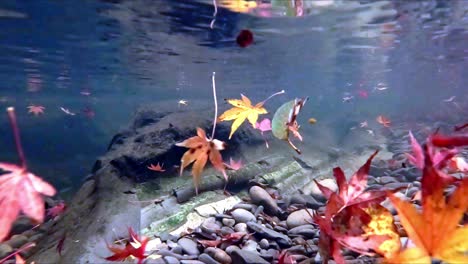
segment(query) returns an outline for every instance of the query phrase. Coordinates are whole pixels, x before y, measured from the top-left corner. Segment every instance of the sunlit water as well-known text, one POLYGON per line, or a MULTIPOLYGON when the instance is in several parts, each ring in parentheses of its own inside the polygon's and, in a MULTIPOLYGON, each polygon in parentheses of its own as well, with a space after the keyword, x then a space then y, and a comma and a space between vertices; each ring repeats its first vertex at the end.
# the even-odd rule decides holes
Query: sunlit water
MULTIPOLYGON (((354 1, 350 0, 298 1, 217 1, 217 14, 213 16, 215 8, 212 1, 138 0, 118 1, 25 1, 3 0, 0 4, 0 107, 14 106, 17 110, 24 148, 32 170, 54 184, 67 197, 89 173, 95 159, 104 153, 112 136, 129 122, 138 106, 161 101, 177 106, 177 101, 185 98, 189 104, 197 99, 212 104, 211 73, 216 72, 219 98, 236 98, 242 93, 259 102, 273 93, 284 89, 287 93, 273 99, 267 108, 272 112, 282 103, 295 97, 310 96, 301 121, 313 116, 320 122, 305 132, 331 127, 339 134, 364 121, 374 124, 378 115, 386 115, 395 123, 411 120, 424 122, 431 114, 442 121, 467 114, 468 2, 463 0, 445 1, 354 1), (253 31, 254 44, 241 49, 234 39, 243 28, 253 31), (32 104, 45 106, 45 114, 37 116, 29 115, 27 107, 32 104), (68 110, 76 115, 66 114, 60 107, 68 110)), ((10 162, 18 160, 6 114, 0 115, 0 160, 10 162)), ((310 135, 309 140, 321 140, 310 135)), ((221 99, 220 107, 226 107, 221 99)))

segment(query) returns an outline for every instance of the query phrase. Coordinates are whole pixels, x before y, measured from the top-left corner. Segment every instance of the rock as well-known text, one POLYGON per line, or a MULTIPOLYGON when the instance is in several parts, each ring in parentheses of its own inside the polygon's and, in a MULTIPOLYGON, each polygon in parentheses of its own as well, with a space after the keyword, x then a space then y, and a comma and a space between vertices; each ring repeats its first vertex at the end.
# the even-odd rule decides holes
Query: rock
POLYGON ((199 256, 198 260, 206 264, 220 264, 220 262, 219 262, 214 259, 209 255, 205 253, 203 253, 199 256))
POLYGON ((226 235, 234 233, 234 231, 231 227, 223 226, 221 229, 221 233, 222 235, 226 235))
POLYGON ((268 249, 269 245, 269 241, 266 239, 264 238, 260 240, 258 244, 259 244, 259 246, 263 249, 268 249))
POLYGON ((288 231, 288 235, 300 235, 307 239, 311 238, 315 238, 313 237, 317 236, 317 230, 311 225, 302 225, 293 228, 288 231))
POLYGON ((13 252, 13 248, 9 245, 4 243, 0 243, 0 259, 4 258, 5 257, 11 253, 13 252))
POLYGON ((263 206, 266 213, 270 215, 277 215, 280 211, 280 210, 276 202, 267 191, 262 188, 258 186, 254 186, 250 188, 249 193, 251 199, 253 203, 257 205, 261 205, 263 206))
POLYGON ((264 259, 272 263, 273 259, 279 255, 278 251, 274 249, 271 249, 267 250, 263 250, 260 252, 260 256, 264 259))
POLYGON ((28 242, 28 238, 26 236, 22 235, 13 235, 9 240, 5 242, 7 244, 11 246, 12 248, 17 249, 19 248, 28 242))
POLYGON ((226 246, 225 252, 230 255, 232 255, 232 252, 236 250, 240 250, 241 249, 237 246, 235 245, 231 245, 227 247, 226 246))
POLYGON ((225 226, 232 227, 235 225, 235 220, 233 219, 224 218, 223 217, 222 222, 225 226))
POLYGON ((234 226, 234 230, 237 232, 247 232, 247 225, 244 223, 239 223, 234 226))
POLYGON ((221 226, 216 223, 214 217, 212 217, 205 219, 205 220, 200 227, 203 232, 210 234, 217 232, 219 229, 220 231, 221 226))
POLYGON ((183 264, 205 264, 204 262, 197 260, 181 260, 180 263, 183 264))
POLYGON ((217 261, 224 264, 228 264, 232 263, 232 259, 231 258, 226 252, 219 248, 218 248, 208 247, 210 248, 206 248, 204 252, 211 256, 213 258, 217 261))
POLYGON ((238 208, 240 209, 236 209, 233 211, 231 213, 233 217, 236 222, 241 223, 245 223, 251 221, 255 221, 256 219, 254 215, 250 212, 244 209, 238 208))
POLYGON ((268 262, 262 258, 257 254, 250 251, 244 250, 234 250, 231 255, 231 256, 233 263, 240 264, 269 264, 269 262, 268 262))
POLYGON ((178 243, 187 254, 192 255, 199 255, 200 253, 200 252, 197 246, 197 243, 190 239, 185 237, 178 240, 178 243))
POLYGON ((248 228, 255 232, 255 236, 259 236, 262 238, 270 239, 274 239, 280 246, 287 246, 291 244, 291 240, 288 236, 271 229, 268 228, 262 225, 255 222, 248 222, 247 224, 248 228))
POLYGON ((177 258, 170 256, 165 256, 164 259, 166 262, 166 263, 171 264, 179 264, 180 262, 177 258))
POLYGON ((295 195, 292 195, 290 200, 290 204, 299 204, 307 206, 309 208, 316 210, 324 205, 324 203, 316 201, 311 195, 297 194, 293 194, 295 195))
MULTIPOLYGON (((310 194, 316 199, 320 201, 323 201, 324 197, 322 193, 315 182, 313 182, 313 183, 311 186, 310 194)), ((327 187, 333 191, 336 191, 338 188, 336 183, 334 179, 325 179, 318 181, 320 184, 326 187, 327 187)))
POLYGON ((313 210, 309 209, 303 209, 292 212, 289 216, 288 216, 286 221, 287 225, 290 229, 296 227, 304 225, 309 224, 312 220, 310 216, 311 215, 313 214, 313 210), (310 211, 309 212, 308 214, 306 210, 310 211))
POLYGON ((245 245, 241 248, 244 250, 252 251, 253 252, 257 252, 258 243, 256 241, 252 240, 248 240, 243 244, 245 245))

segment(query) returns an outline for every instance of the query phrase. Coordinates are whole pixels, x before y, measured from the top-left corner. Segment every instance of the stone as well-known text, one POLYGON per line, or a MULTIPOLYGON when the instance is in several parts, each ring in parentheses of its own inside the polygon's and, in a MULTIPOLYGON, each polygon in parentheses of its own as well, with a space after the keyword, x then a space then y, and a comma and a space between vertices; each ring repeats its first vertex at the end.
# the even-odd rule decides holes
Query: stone
POLYGON ((216 233, 219 229, 220 231, 221 226, 216 223, 214 217, 210 217, 210 218, 205 219, 201 225, 201 227, 200 225, 202 231, 209 234, 216 233))
POLYGON ((308 225, 304 225, 298 226, 293 228, 288 231, 288 235, 300 235, 307 239, 311 238, 315 238, 313 237, 317 236, 317 231, 312 225, 306 224, 308 225))
POLYGON ((224 225, 221 229, 221 235, 226 235, 234 233, 234 231, 231 227, 225 226, 224 225))
POLYGON ((248 222, 247 224, 248 228, 254 232, 256 236, 259 236, 263 238, 269 239, 273 239, 281 246, 287 246, 291 244, 291 242, 290 238, 286 235, 278 232, 272 229, 270 229, 258 223, 254 222, 248 222))
POLYGON ((222 220, 223 225, 230 227, 233 227, 235 224, 236 223, 234 219, 224 218, 222 220))
POLYGON ((13 248, 9 245, 4 243, 0 243, 0 259, 4 258, 5 257, 11 253, 12 251, 13 253, 13 248))
POLYGON ((226 252, 219 248, 216 248, 210 247, 205 249, 204 253, 206 253, 212 257, 214 259, 219 262, 224 264, 228 264, 232 263, 232 259, 231 258, 226 252))
POLYGON ((179 264, 180 262, 177 258, 170 256, 165 256, 164 259, 166 262, 166 263, 171 264, 179 264))
POLYGON ((298 204, 307 206, 309 208, 316 210, 324 205, 324 203, 320 202, 319 202, 316 200, 310 195, 299 194, 295 194, 293 195, 292 195, 290 200, 290 204, 298 204))
POLYGON ((245 245, 241 248, 244 250, 252 251, 253 252, 257 252, 258 243, 256 241, 252 240, 248 240, 243 244, 245 245))
POLYGON ((310 215, 314 214, 312 209, 302 209, 293 212, 288 216, 286 221, 287 225, 290 229, 296 227, 303 225, 310 224, 312 220, 310 216, 310 215), (308 214, 306 210, 310 211, 309 212, 308 214))
POLYGON ((226 247, 225 252, 230 255, 231 255, 233 251, 237 250, 241 250, 240 249, 238 246, 234 245, 229 245, 231 246, 226 247))
POLYGON ((185 237, 178 240, 178 243, 187 254, 192 255, 199 255, 200 253, 199 249, 198 248, 197 243, 190 239, 185 237))
POLYGON ((264 249, 268 249, 269 245, 269 241, 266 239, 264 238, 260 240, 258 244, 259 244, 260 248, 264 249))
POLYGON ((181 260, 180 263, 183 264, 205 264, 204 262, 197 260, 181 260))
POLYGON ((234 230, 237 232, 246 232, 247 230, 247 225, 244 223, 239 223, 234 226, 234 230))
POLYGON ((238 208, 231 212, 232 215, 234 219, 238 223, 245 223, 251 221, 255 221, 256 219, 254 215, 250 212, 244 209, 238 208))
POLYGON ((209 255, 205 253, 203 253, 199 256, 198 260, 206 264, 220 264, 220 262, 219 262, 214 259, 209 255))
POLYGON ((244 250, 234 250, 231 255, 231 256, 233 263, 240 264, 269 264, 269 262, 260 257, 259 254, 254 253, 250 251, 244 250))
POLYGON ((7 244, 11 246, 12 248, 17 249, 19 248, 28 242, 28 238, 26 236, 22 235, 13 235, 9 240, 5 242, 7 244))
MULTIPOLYGON (((323 201, 324 197, 322 193, 315 182, 312 182, 310 189, 311 187, 310 193, 314 198, 320 201, 323 201)), ((336 183, 334 179, 324 179, 317 182, 326 187, 327 187, 333 191, 336 191, 338 188, 336 183)))
POLYGON ((250 188, 249 193, 251 199, 254 204, 263 206, 266 213, 270 215, 277 215, 280 211, 280 210, 276 202, 267 191, 262 188, 258 186, 254 186, 250 188))

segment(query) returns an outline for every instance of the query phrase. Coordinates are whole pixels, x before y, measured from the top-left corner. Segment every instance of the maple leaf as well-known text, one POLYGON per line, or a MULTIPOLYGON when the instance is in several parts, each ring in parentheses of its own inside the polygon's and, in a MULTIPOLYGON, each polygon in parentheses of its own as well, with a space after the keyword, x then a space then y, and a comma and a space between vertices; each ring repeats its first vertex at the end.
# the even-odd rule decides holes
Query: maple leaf
POLYGON ((145 254, 146 246, 149 241, 149 238, 144 236, 138 236, 130 226, 128 229, 130 239, 128 240, 123 248, 119 246, 107 245, 108 249, 114 254, 110 256, 105 258, 106 260, 113 261, 122 261, 132 256, 138 260, 138 264, 141 264, 148 257, 145 254))
MULTIPOLYGON (((468 208, 468 178, 464 178, 458 181, 458 187, 447 200, 444 196, 444 191, 447 186, 455 181, 448 181, 446 176, 442 175, 439 169, 435 168, 435 163, 431 157, 432 153, 429 144, 425 144, 423 149, 424 157, 424 164, 423 173, 421 181, 421 193, 422 213, 418 212, 414 206, 408 201, 401 200, 392 194, 387 194, 397 211, 403 226, 416 247, 412 248, 406 249, 395 256, 386 260, 389 263, 409 263, 413 262, 424 263, 431 263, 431 258, 435 258, 450 263, 468 263, 468 257, 466 253, 468 250, 468 225, 457 228, 468 208)), ((452 137, 446 137, 449 142, 452 137)))
POLYGON ((35 115, 36 116, 40 114, 43 114, 45 109, 45 107, 44 106, 36 105, 31 105, 26 108, 30 109, 28 111, 28 113, 31 113, 35 115))
POLYGON ((296 264, 297 262, 295 258, 290 252, 286 250, 282 250, 279 256, 278 257, 278 264, 296 264))
POLYGON ((66 208, 66 204, 62 201, 56 205, 51 208, 47 209, 47 216, 49 216, 53 218, 55 218, 60 215, 64 212, 66 208))
POLYGON ((189 150, 185 152, 181 159, 180 175, 182 175, 184 168, 193 163, 192 169, 192 173, 196 194, 198 194, 198 188, 200 181, 201 172, 202 172, 208 160, 209 159, 214 168, 222 173, 226 181, 228 180, 221 154, 219 151, 225 149, 225 143, 216 139, 208 139, 203 129, 197 127, 197 136, 192 137, 176 144, 178 146, 189 148, 189 150))
POLYGON ((228 164, 225 163, 226 167, 227 167, 232 170, 236 171, 242 168, 243 166, 242 160, 240 158, 237 162, 232 159, 232 156, 230 159, 230 163, 228 164))
POLYGON ((468 145, 468 135, 448 136, 437 134, 430 136, 430 141, 434 146, 439 147, 444 147, 449 148, 468 145))
MULTIPOLYGON (((457 149, 445 150, 435 150, 431 144, 427 145, 428 149, 428 156, 432 161, 434 168, 440 169, 446 166, 448 161, 458 153, 457 149)), ((425 161, 423 150, 421 146, 410 131, 409 133, 410 139, 413 155, 406 153, 408 161, 418 168, 423 170, 425 161)))
POLYGON ((44 220, 45 214, 45 208, 43 199, 41 195, 51 196, 55 195, 56 191, 53 186, 43 180, 39 177, 28 171, 24 154, 21 145, 18 127, 17 126, 16 118, 13 107, 8 108, 9 119, 13 129, 17 151, 21 161, 22 165, 18 166, 14 164, 4 163, 0 163, 0 169, 9 172, 0 176, 0 206, 3 210, 0 211, 0 241, 2 241, 7 237, 13 223, 21 211, 35 221, 41 224, 44 220))
MULTIPOLYGON (((344 173, 341 168, 337 167, 333 169, 333 174, 337 183, 338 189, 338 203, 341 207, 337 212, 348 206, 356 204, 361 204, 373 202, 382 202, 386 197, 386 192, 378 190, 364 192, 367 184, 367 179, 372 159, 377 155, 378 151, 375 151, 368 159, 364 165, 360 167, 358 171, 350 178, 349 182, 347 182, 344 173)), ((329 199, 334 192, 330 189, 314 180, 317 185, 326 198, 329 199)))
POLYGON ((259 124, 258 121, 255 125, 255 128, 259 130, 263 136, 263 132, 271 131, 272 129, 271 124, 271 120, 267 118, 264 118, 259 124))
POLYGON ((387 128, 390 127, 391 123, 390 119, 389 119, 386 117, 382 115, 379 115, 376 119, 377 122, 383 126, 387 128))
POLYGON ((157 165, 150 164, 150 166, 146 167, 150 170, 158 172, 162 172, 166 171, 161 167, 165 164, 161 164, 163 165, 161 166, 158 161, 157 165))
POLYGON ((260 102, 253 106, 249 98, 241 94, 241 100, 235 99, 227 99, 226 101, 230 104, 234 106, 234 107, 226 111, 220 116, 218 117, 218 121, 224 121, 235 120, 231 126, 231 131, 229 137, 230 140, 234 133, 243 122, 247 119, 251 123, 253 128, 254 128, 260 114, 268 114, 267 110, 263 107, 264 101, 260 102))

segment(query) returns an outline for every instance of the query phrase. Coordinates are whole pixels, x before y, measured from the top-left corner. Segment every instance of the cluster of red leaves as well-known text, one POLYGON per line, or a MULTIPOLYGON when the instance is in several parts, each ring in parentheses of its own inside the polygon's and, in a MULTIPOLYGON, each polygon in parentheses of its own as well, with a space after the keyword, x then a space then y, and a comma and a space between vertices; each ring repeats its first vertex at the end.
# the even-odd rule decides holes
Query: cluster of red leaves
POLYGON ((328 262, 329 257, 332 256, 337 263, 346 263, 340 251, 342 247, 345 247, 359 253, 367 255, 372 255, 374 251, 378 251, 381 244, 390 237, 384 235, 366 234, 363 225, 367 225, 371 220, 371 216, 364 210, 379 203, 386 199, 386 192, 382 190, 366 191, 367 179, 370 166, 372 160, 378 152, 377 151, 372 154, 364 165, 347 182, 343 171, 338 167, 333 169, 333 173, 337 183, 338 189, 337 193, 317 182, 316 183, 328 201, 325 208, 323 215, 315 214, 313 217, 314 222, 319 225, 320 229, 319 248, 324 263, 328 262))
POLYGON ((114 253, 113 255, 105 258, 106 260, 113 261, 121 261, 125 260, 130 257, 134 257, 134 258, 138 259, 138 264, 141 264, 148 257, 145 254, 146 246, 149 241, 149 238, 144 236, 138 236, 131 227, 128 230, 130 239, 126 241, 126 242, 124 247, 112 245, 107 245, 110 251, 114 253))

